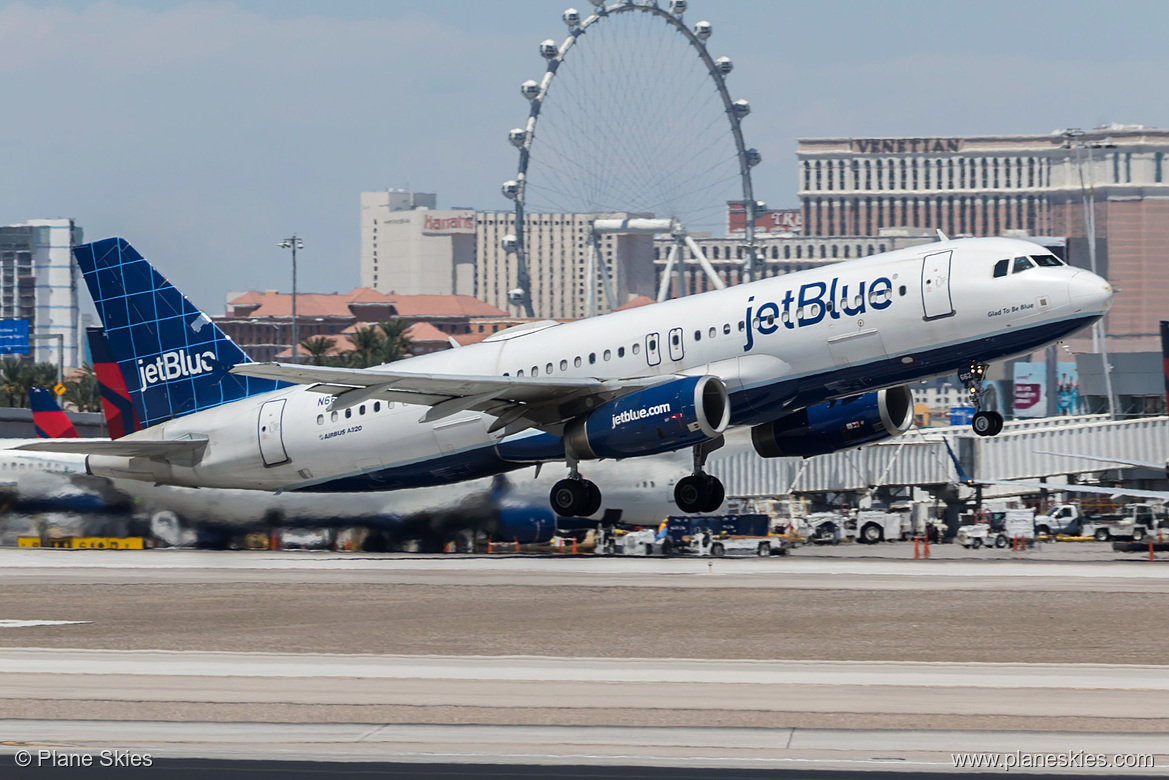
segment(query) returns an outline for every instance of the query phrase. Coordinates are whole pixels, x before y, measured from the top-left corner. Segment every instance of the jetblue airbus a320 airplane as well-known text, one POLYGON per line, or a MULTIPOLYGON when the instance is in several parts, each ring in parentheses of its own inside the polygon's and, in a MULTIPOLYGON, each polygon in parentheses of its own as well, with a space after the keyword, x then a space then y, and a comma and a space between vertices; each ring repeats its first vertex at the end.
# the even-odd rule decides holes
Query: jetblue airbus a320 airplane
MULTIPOLYGON (((551 489, 552 507, 563 516, 590 516, 601 503, 600 489, 580 475, 581 462, 603 458, 622 459, 693 447, 694 472, 678 482, 673 495, 682 511, 715 511, 723 499, 722 484, 702 471, 707 454, 720 446, 728 426, 751 426, 753 445, 762 457, 817 455, 902 434, 913 423, 909 382, 958 372, 978 404, 986 362, 1036 350, 1093 323, 1109 309, 1113 291, 1104 278, 1069 266, 1030 241, 993 238, 942 241, 571 323, 538 322, 502 331, 478 344, 362 370, 253 362, 123 239, 111 238, 73 248, 145 429, 114 442, 42 442, 26 448, 85 453, 91 474, 185 486, 322 491, 386 490, 450 483, 554 461, 566 462, 570 474, 551 489)), ((980 411, 973 422, 976 433, 994 436, 1003 423, 996 412, 980 411)))

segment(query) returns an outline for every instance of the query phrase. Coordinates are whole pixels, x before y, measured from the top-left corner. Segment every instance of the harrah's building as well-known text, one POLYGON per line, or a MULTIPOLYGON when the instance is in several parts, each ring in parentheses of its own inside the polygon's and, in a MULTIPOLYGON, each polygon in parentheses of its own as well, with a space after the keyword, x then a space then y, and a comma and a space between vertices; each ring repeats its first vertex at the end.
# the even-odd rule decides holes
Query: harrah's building
POLYGON ((1107 324, 1110 349, 1124 351, 1157 349, 1159 320, 1165 317, 1165 303, 1169 296, 1169 131, 1134 125, 1108 125, 1073 137, 1064 134, 933 138, 834 138, 800 139, 798 147, 801 212, 805 236, 867 236, 902 228, 939 228, 951 236, 995 236, 1002 235, 1067 236, 1070 262, 1088 267, 1084 192, 1094 190, 1098 269, 1118 290, 1107 324))

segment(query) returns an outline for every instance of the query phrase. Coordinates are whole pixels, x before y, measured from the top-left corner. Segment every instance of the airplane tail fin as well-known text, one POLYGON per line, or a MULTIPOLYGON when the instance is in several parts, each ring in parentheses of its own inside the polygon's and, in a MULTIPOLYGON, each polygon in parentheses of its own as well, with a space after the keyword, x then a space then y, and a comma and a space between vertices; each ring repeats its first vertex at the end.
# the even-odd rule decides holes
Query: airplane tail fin
POLYGON ((110 438, 115 440, 138 430, 142 427, 136 414, 129 390, 115 359, 104 331, 101 327, 91 327, 86 329, 91 357, 96 379, 99 386, 103 415, 110 438))
POLYGON ((233 366, 251 361, 240 348, 122 238, 109 238, 72 248, 101 320, 114 358, 125 381, 134 409, 143 428, 282 387, 283 382, 236 376, 228 373, 233 366))
POLYGON ((52 391, 45 388, 33 387, 28 389, 32 415, 37 437, 45 439, 68 438, 80 438, 78 431, 57 402, 52 391))

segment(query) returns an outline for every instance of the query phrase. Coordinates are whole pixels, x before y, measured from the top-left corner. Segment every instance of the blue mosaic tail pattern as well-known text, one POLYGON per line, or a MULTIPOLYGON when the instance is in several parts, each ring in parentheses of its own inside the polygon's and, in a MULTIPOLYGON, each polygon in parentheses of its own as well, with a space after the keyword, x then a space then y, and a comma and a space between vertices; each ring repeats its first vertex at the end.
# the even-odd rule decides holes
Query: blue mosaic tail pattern
POLYGON ((234 376, 227 371, 236 364, 251 362, 245 353, 122 238, 111 238, 73 247, 73 252, 93 299, 115 359, 124 378, 141 424, 147 427, 247 397, 269 392, 286 385, 275 381, 234 376))

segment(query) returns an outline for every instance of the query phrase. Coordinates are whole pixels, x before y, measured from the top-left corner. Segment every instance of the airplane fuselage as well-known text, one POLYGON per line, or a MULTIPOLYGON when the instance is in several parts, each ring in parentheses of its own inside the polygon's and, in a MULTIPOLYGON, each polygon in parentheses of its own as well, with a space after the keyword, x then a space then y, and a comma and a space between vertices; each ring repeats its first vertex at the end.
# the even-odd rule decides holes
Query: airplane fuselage
MULTIPOLYGON (((574 322, 506 331, 482 343, 396 362, 383 369, 409 373, 547 378, 617 378, 715 375, 727 388, 733 426, 761 424, 804 406, 968 369, 973 362, 987 362, 1033 351, 1096 321, 1107 309, 1112 294, 1106 280, 1065 265, 1034 265, 1023 272, 993 275, 1000 261, 1049 253, 1033 243, 1011 239, 966 239, 925 245, 574 322)), ((179 485, 277 490, 383 490, 443 484, 512 470, 534 462, 564 459, 554 448, 529 446, 544 432, 489 433, 492 416, 467 410, 433 422, 420 421, 428 407, 373 399, 344 410, 331 410, 332 397, 300 385, 230 403, 169 421, 131 436, 135 439, 208 438, 207 447, 189 463, 90 455, 90 473, 179 485)), ((202 371, 199 356, 175 356, 174 370, 202 371)))

